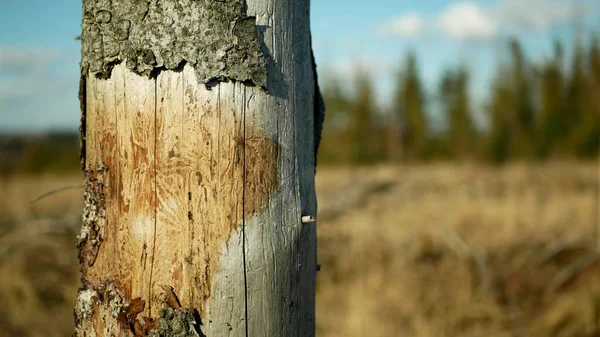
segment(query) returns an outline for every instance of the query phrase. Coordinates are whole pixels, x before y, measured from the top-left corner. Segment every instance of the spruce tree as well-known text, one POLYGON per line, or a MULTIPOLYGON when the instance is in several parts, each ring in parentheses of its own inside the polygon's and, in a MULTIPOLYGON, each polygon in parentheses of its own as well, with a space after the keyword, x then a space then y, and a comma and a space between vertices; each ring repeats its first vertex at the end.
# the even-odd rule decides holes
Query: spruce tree
POLYGON ((401 123, 402 127, 402 140, 405 156, 408 160, 421 158, 424 153, 428 132, 426 115, 425 114, 425 93, 419 75, 417 60, 415 54, 411 52, 407 56, 403 70, 399 73, 394 100, 394 112, 401 123))

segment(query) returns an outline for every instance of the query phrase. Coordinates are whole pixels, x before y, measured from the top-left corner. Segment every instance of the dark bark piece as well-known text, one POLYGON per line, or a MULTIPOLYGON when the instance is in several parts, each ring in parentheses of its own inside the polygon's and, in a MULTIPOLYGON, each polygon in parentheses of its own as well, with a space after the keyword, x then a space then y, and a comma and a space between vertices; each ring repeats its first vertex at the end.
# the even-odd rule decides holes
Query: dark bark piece
MULTIPOLYGON (((326 109, 323 97, 319 87, 318 76, 314 52, 311 46, 311 60, 313 69, 314 79, 314 101, 313 105, 314 121, 314 147, 315 173, 316 171, 318 152, 322 136, 322 132, 326 109)), ((312 38, 311 43, 312 45, 312 38)))
POLYGON ((173 287, 165 285, 161 285, 161 287, 165 293, 165 299, 166 303, 170 308, 177 309, 181 309, 181 305, 179 300, 173 288, 173 287))
POLYGON ((215 80, 220 81, 234 80, 266 87, 266 60, 262 52, 256 28, 256 18, 245 15, 245 0, 226 0, 222 1, 206 0, 173 0, 169 1, 147 0, 130 0, 124 1, 102 0, 83 0, 82 43, 82 73, 86 74, 89 70, 98 77, 109 78, 114 65, 125 61, 129 69, 139 74, 150 75, 161 69, 178 69, 185 63, 191 64, 196 70, 199 80, 205 84, 215 80))

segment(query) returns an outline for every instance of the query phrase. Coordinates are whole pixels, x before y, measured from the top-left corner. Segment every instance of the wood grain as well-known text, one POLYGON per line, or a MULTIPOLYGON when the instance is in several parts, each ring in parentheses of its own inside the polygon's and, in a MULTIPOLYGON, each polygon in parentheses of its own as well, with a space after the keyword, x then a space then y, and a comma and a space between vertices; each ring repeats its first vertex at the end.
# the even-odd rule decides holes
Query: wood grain
POLYGON ((91 283, 114 281, 128 298, 142 297, 150 298, 150 280, 154 246, 156 218, 155 177, 156 172, 155 143, 155 85, 154 81, 136 75, 120 67, 116 67, 110 80, 102 80, 90 76, 87 82, 88 103, 87 116, 87 138, 94 140, 86 142, 87 150, 86 167, 93 169, 101 165, 107 167, 108 177, 105 184, 106 218, 103 229, 104 237, 95 263, 84 271, 84 279, 91 283))

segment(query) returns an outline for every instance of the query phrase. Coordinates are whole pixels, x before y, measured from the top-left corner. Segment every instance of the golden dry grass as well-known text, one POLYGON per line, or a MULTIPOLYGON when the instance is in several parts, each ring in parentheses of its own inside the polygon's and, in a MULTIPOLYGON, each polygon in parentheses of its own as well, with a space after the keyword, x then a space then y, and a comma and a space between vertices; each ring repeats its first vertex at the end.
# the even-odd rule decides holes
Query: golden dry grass
MULTIPOLYGON (((319 262, 323 267, 318 275, 317 296, 317 328, 319 337, 386 336, 599 336, 600 319, 600 264, 596 248, 598 216, 598 166, 593 163, 554 163, 550 165, 515 164, 501 169, 468 165, 392 166, 373 168, 319 168, 317 176, 319 203, 319 262)), ((79 278, 75 245, 82 209, 81 190, 62 192, 30 205, 29 200, 42 193, 61 186, 79 183, 82 177, 47 177, 0 179, 0 336, 68 336, 72 329, 72 309, 79 278)))
POLYGON ((318 276, 317 327, 320 336, 597 336, 600 311, 600 273, 595 244, 598 219, 598 167, 594 164, 555 163, 551 165, 514 165, 500 169, 471 166, 383 167, 377 169, 331 170, 320 172, 317 176, 321 209, 319 227, 319 259, 323 269, 318 276))
POLYGON ((42 176, 32 178, 24 177, 0 180, 0 336, 68 336, 72 334, 72 312, 79 282, 78 264, 76 248, 76 239, 81 223, 81 211, 83 203, 81 190, 73 190, 54 195, 32 205, 28 202, 44 192, 66 185, 81 183, 81 176, 65 177, 42 176))

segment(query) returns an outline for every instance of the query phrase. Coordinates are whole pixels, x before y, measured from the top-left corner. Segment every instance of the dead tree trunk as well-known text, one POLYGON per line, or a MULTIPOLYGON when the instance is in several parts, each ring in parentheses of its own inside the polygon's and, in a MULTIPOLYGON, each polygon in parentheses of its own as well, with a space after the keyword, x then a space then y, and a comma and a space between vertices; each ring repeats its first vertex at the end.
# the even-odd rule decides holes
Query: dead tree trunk
POLYGON ((308 0, 83 0, 81 82, 80 97, 82 108, 82 162, 86 184, 83 224, 78 244, 83 282, 75 310, 76 336, 315 336, 316 223, 301 218, 316 215, 314 170, 323 112, 310 45, 308 0))

